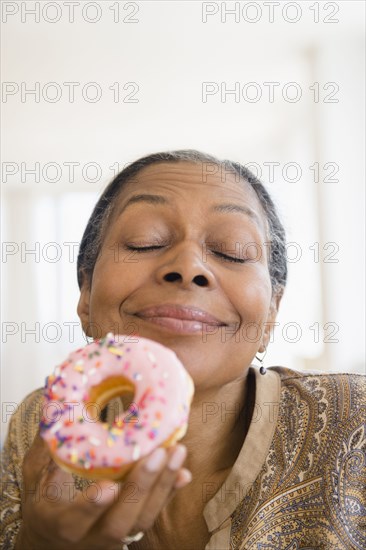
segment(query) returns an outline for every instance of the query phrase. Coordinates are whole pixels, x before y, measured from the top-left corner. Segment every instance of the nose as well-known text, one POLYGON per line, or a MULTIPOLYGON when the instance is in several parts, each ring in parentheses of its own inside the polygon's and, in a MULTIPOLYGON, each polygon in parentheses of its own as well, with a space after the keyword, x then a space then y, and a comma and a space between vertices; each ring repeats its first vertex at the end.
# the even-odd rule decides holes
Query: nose
POLYGON ((215 281, 214 276, 208 268, 198 250, 194 250, 192 245, 188 245, 183 248, 169 251, 167 255, 163 258, 162 264, 158 269, 156 274, 159 284, 169 283, 178 285, 181 288, 188 288, 197 286, 201 287, 212 288, 215 286, 215 281))

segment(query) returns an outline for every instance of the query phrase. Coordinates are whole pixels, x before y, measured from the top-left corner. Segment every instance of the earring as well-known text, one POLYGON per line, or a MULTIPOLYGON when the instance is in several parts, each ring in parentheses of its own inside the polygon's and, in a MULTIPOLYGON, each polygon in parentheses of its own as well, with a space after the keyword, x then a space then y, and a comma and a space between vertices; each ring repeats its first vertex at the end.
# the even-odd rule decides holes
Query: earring
POLYGON ((265 349, 262 357, 258 357, 256 354, 255 358, 259 361, 260 365, 259 371, 261 375, 265 375, 267 371, 263 364, 265 355, 266 355, 267 351, 267 349, 265 349))
POLYGON ((83 335, 87 345, 88 345, 93 342, 93 338, 88 336, 86 332, 86 331, 83 330, 83 335))

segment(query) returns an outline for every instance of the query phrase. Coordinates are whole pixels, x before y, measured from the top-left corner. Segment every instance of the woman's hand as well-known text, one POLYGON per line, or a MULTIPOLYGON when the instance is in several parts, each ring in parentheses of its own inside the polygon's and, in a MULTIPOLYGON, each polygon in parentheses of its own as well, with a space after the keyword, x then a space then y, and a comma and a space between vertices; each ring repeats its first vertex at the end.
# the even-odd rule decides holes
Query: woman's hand
POLYGON ((97 482, 82 492, 75 490, 73 477, 59 468, 51 458, 46 444, 38 434, 24 459, 23 468, 22 514, 23 522, 17 541, 16 550, 71 550, 122 549, 121 539, 125 537, 151 528, 158 515, 174 494, 174 491, 187 485, 192 478, 189 471, 181 467, 186 457, 186 448, 179 444, 167 450, 160 447, 136 464, 122 484, 107 480, 97 482))

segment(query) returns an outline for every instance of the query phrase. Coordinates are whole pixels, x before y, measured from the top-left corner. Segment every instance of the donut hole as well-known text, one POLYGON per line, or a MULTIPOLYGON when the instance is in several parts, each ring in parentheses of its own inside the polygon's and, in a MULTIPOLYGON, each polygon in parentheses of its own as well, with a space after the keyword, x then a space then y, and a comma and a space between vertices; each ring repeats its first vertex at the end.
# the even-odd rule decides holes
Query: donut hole
POLYGON ((115 397, 109 400, 103 408, 100 413, 99 419, 103 422, 107 422, 110 427, 111 423, 107 420, 113 419, 112 423, 120 416, 128 410, 130 406, 134 403, 134 392, 131 391, 115 397))
POLYGON ((128 411, 127 410, 134 401, 134 392, 130 391, 126 393, 125 393, 120 396, 120 400, 122 401, 123 409, 124 411, 128 411))
POLYGON ((107 378, 100 385, 91 387, 89 394, 89 403, 92 403, 96 406, 92 408, 93 420, 100 420, 112 425, 114 421, 131 407, 133 407, 135 391, 135 387, 129 379, 120 376, 107 378))

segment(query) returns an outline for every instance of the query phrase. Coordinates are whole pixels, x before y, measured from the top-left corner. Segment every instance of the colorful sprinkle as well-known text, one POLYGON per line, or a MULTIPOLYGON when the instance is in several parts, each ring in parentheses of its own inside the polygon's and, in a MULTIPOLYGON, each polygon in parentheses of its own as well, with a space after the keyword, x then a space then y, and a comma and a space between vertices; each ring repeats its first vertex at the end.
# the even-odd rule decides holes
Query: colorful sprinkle
POLYGON ((70 460, 74 465, 77 461, 78 457, 78 453, 76 449, 73 449, 70 454, 70 460))
POLYGON ((124 427, 123 426, 123 419, 119 417, 115 419, 113 423, 113 427, 120 428, 124 427))
POLYGON ((108 347, 108 350, 112 353, 116 355, 121 357, 122 356, 124 355, 124 351, 114 347, 108 347))
POLYGON ((83 368, 84 361, 79 361, 77 362, 76 362, 74 367, 73 370, 80 373, 84 373, 84 366, 83 368))
POLYGON ((110 434, 113 436, 118 436, 122 434, 123 432, 123 430, 113 427, 112 429, 111 427, 110 434))
POLYGON ((143 394, 139 402, 138 406, 141 408, 145 408, 146 406, 146 402, 145 402, 151 392, 151 387, 148 387, 143 394))
POLYGON ((138 460, 140 456, 140 446, 137 444, 135 444, 134 447, 132 454, 132 459, 134 460, 138 460))
POLYGON ((50 430, 50 433, 54 434, 56 432, 62 428, 62 426, 61 422, 56 422, 58 423, 54 424, 50 430))
POLYGON ((153 429, 148 432, 148 437, 151 439, 155 439, 157 435, 157 433, 158 433, 156 429, 153 429))

